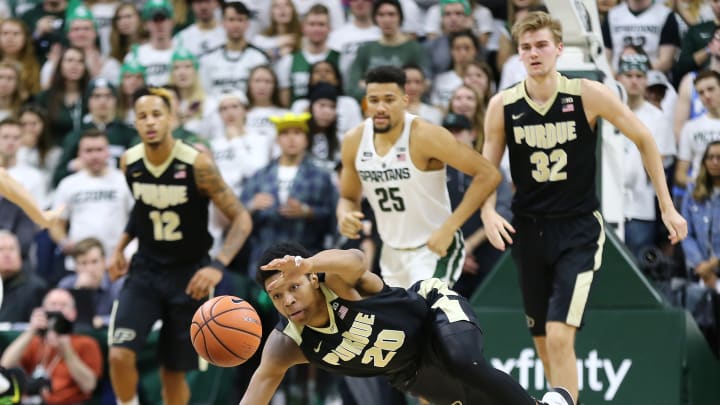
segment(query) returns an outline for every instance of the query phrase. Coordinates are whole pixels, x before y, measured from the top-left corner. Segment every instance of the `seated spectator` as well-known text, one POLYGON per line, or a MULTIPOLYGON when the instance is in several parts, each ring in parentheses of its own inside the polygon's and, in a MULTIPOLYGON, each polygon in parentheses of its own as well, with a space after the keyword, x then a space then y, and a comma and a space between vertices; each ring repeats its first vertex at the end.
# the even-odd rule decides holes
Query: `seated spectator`
POLYGON ((47 118, 47 113, 44 108, 35 104, 27 104, 21 108, 19 113, 18 118, 22 127, 22 145, 18 151, 17 156, 18 163, 29 165, 41 172, 45 189, 49 191, 50 200, 52 196, 52 178, 61 158, 62 149, 53 143, 51 133, 51 129, 48 125, 47 118))
POLYGON ((675 69, 677 77, 681 77, 689 72, 708 68, 713 58, 720 57, 720 43, 715 36, 720 22, 720 4, 716 1, 711 1, 710 3, 713 14, 713 19, 699 23, 689 28, 683 39, 679 56, 675 69))
MULTIPOLYGON (((82 169, 63 179, 57 189, 54 205, 56 209, 64 207, 61 217, 50 229, 50 235, 65 255, 72 255, 75 243, 88 237, 95 237, 101 241, 105 251, 114 251, 121 236, 133 205, 133 199, 122 172, 117 169, 115 164, 109 164, 110 148, 107 135, 100 130, 91 128, 82 133, 78 143, 78 164, 82 169)), ((66 260, 66 269, 70 270, 74 268, 73 260, 66 260)))
POLYGON ((178 109, 177 113, 181 123, 187 130, 208 138, 211 129, 211 120, 216 114, 215 105, 204 90, 198 72, 199 64, 197 58, 188 50, 180 46, 176 46, 172 56, 170 79, 170 85, 174 85, 178 91, 178 109))
POLYGON ((284 106, 289 106, 297 100, 308 96, 308 87, 310 80, 310 72, 312 65, 320 61, 327 61, 338 67, 340 55, 337 51, 330 49, 328 45, 328 39, 331 28, 329 10, 324 6, 317 4, 310 8, 307 15, 302 18, 302 31, 304 40, 300 50, 285 56, 276 63, 275 68, 281 92, 281 101, 284 106))
POLYGON ((5 305, 0 306, 0 322, 9 322, 14 323, 27 322, 30 318, 33 309, 39 306, 47 289, 45 281, 38 277, 28 268, 23 269, 23 260, 20 254, 20 247, 18 239, 14 234, 6 230, 0 230, 0 277, 2 281, 4 292, 3 300, 5 305))
POLYGON ((117 116, 124 123, 128 125, 134 125, 133 94, 139 89, 145 86, 145 68, 133 58, 123 63, 120 73, 120 81, 118 87, 117 116))
POLYGON ((36 58, 33 42, 27 27, 22 20, 14 18, 11 18, 0 21, 0 61, 18 64, 21 75, 20 84, 22 99, 26 99, 31 95, 41 91, 39 78, 40 70, 40 66, 36 58))
MULTIPOLYGON (((452 69, 452 61, 450 37, 455 34, 464 31, 470 31, 473 25, 473 19, 471 15, 471 7, 467 0, 442 0, 438 6, 433 7, 428 11, 430 20, 426 20, 426 33, 429 39, 423 45, 425 51, 429 58, 430 70, 433 78, 440 74, 452 69), (427 24, 435 25, 435 27, 427 27, 427 24), (442 15, 440 24, 440 16, 442 15)), ((475 38, 479 55, 480 51, 479 39, 475 38)), ((472 31, 471 35, 475 37, 472 31)))
POLYGON ((708 112, 698 117, 689 121, 683 125, 680 137, 675 173, 675 184, 681 187, 685 187, 694 180, 702 164, 702 156, 709 142, 720 139, 720 72, 708 70, 698 74, 694 81, 694 86, 701 98, 702 103, 708 112))
POLYGON ((47 197, 48 191, 45 185, 43 177, 40 171, 18 160, 18 152, 22 144, 22 128, 20 122, 13 118, 7 118, 0 121, 0 167, 5 168, 10 175, 16 180, 24 185, 26 189, 30 192, 41 207, 47 207, 47 197))
POLYGON ((64 38, 64 34, 63 30, 68 6, 68 0, 41 0, 33 2, 35 6, 21 15, 21 19, 28 28, 32 30, 32 35, 28 37, 34 40, 36 56, 37 60, 42 64, 51 49, 57 49, 64 38))
POLYGON ((20 78, 21 79, 20 73, 17 65, 10 62, 0 62, 0 120, 11 117, 17 117, 20 107, 24 100, 22 95, 20 78))
POLYGON ((142 22, 139 10, 133 3, 128 0, 124 0, 117 8, 113 16, 110 34, 110 56, 119 61, 123 61, 126 55, 131 52, 131 46, 144 43, 148 35, 142 22))
POLYGON ((225 42, 225 30, 218 20, 220 12, 218 0, 189 0, 195 22, 178 32, 174 37, 175 44, 181 46, 198 58, 222 46, 225 42))
POLYGON ((7 368, 20 366, 39 384, 38 378, 45 378, 46 382, 36 395, 40 403, 56 405, 71 405, 83 403, 91 398, 103 370, 103 358, 98 342, 91 337, 73 333, 73 323, 78 315, 73 296, 65 289, 52 289, 44 299, 41 307, 33 309, 28 328, 15 339, 6 349, 0 359, 0 365, 7 368))
MULTIPOLYGON (((149 34, 149 41, 137 47, 132 47, 130 52, 126 55, 123 62, 135 59, 146 68, 146 81, 148 85, 161 86, 168 83, 173 47, 172 36, 175 25, 174 18, 180 14, 168 0, 149 0, 143 5, 141 13, 144 26, 149 34)), ((178 5, 185 5, 185 2, 177 2, 178 5)))
POLYGON ((65 138, 71 131, 78 130, 82 125, 83 117, 87 111, 87 105, 84 98, 90 80, 90 76, 86 64, 84 52, 80 48, 70 47, 63 51, 59 59, 59 66, 55 71, 48 89, 33 96, 33 101, 47 108, 49 124, 52 129, 54 144, 61 145, 65 138))
MULTIPOLYGON (((99 43, 96 23, 94 17, 88 8, 81 4, 70 11, 65 23, 69 45, 83 50, 88 71, 91 79, 100 78, 104 78, 117 86, 120 68, 120 62, 113 58, 102 54, 98 46, 99 43)), ((54 71, 57 66, 57 59, 50 57, 41 68, 41 84, 43 88, 47 88, 51 81, 54 71)))
POLYGON ((404 17, 403 10, 398 0, 379 0, 374 2, 372 15, 374 23, 381 29, 381 38, 377 41, 367 42, 358 49, 356 57, 351 67, 346 89, 347 94, 359 100, 363 98, 365 94, 364 76, 367 71, 378 66, 389 65, 401 67, 409 63, 414 63, 422 67, 425 72, 429 72, 428 60, 424 48, 414 39, 401 31, 401 27, 404 17))
POLYGON ((308 87, 308 98, 299 99, 294 102, 291 107, 291 111, 297 114, 304 112, 310 112, 310 94, 318 83, 322 82, 333 86, 338 94, 336 102, 337 104, 337 130, 340 135, 340 139, 348 131, 361 123, 363 118, 360 106, 354 98, 344 95, 343 86, 343 80, 341 74, 337 65, 328 61, 319 61, 312 65, 310 69, 310 77, 308 87))
POLYGON ((438 108, 446 108, 449 100, 456 88, 463 84, 463 78, 470 63, 476 61, 478 56, 481 51, 479 42, 471 31, 467 30, 453 33, 449 38, 449 43, 451 58, 450 69, 436 75, 433 81, 433 89, 431 95, 431 103, 438 108))
POLYGON ((427 121, 436 125, 440 125, 443 118, 443 110, 423 102, 422 98, 426 91, 428 86, 428 82, 422 69, 418 65, 412 64, 408 64, 403 67, 406 77, 405 90, 408 100, 406 110, 411 113, 418 116, 427 121))
POLYGON ((702 157, 702 163, 695 184, 689 187, 682 203, 681 210, 683 217, 688 221, 688 237, 682 241, 682 246, 685 256, 687 269, 699 277, 708 288, 714 289, 720 292, 720 284, 718 280, 720 241, 720 141, 716 140, 708 144, 702 157))
POLYGON ((274 139, 277 134, 276 128, 269 119, 270 116, 284 114, 289 111, 282 107, 277 77, 272 69, 267 65, 263 65, 255 67, 251 70, 248 78, 247 87, 248 108, 246 122, 246 128, 250 131, 255 132, 255 131, 270 135, 274 139))
POLYGON ((127 125, 117 117, 117 90, 113 85, 103 78, 99 78, 91 81, 84 96, 90 113, 83 119, 81 127, 67 135, 63 143, 63 152, 53 178, 53 184, 57 186, 63 178, 82 169, 82 162, 78 158, 79 142, 85 132, 92 129, 100 130, 106 135, 110 145, 109 150, 111 159, 110 164, 117 167, 117 162, 124 151, 139 140, 136 129, 127 125))
POLYGON ((333 231, 334 214, 338 194, 332 182, 330 172, 316 165, 308 150, 309 143, 308 130, 309 113, 297 114, 287 113, 281 117, 275 116, 271 117, 272 122, 276 125, 278 133, 277 142, 281 150, 281 156, 259 171, 247 181, 243 187, 241 199, 252 215, 253 227, 251 261, 256 263, 263 251, 274 242, 282 240, 289 241, 301 241, 313 251, 322 250, 327 235, 333 231))
POLYGON ((254 36, 251 43, 266 53, 269 57, 271 63, 275 63, 281 58, 286 55, 292 54, 300 49, 302 40, 302 36, 301 25, 294 4, 291 0, 272 0, 270 14, 271 19, 270 26, 261 33, 254 36))
POLYGON ((72 254, 75 264, 75 272, 60 280, 57 287, 69 290, 80 290, 91 293, 89 303, 93 304, 92 310, 94 314, 91 325, 96 328, 107 326, 114 300, 117 299, 125 278, 111 282, 106 270, 106 259, 102 243, 96 238, 90 237, 79 241, 75 244, 72 254))

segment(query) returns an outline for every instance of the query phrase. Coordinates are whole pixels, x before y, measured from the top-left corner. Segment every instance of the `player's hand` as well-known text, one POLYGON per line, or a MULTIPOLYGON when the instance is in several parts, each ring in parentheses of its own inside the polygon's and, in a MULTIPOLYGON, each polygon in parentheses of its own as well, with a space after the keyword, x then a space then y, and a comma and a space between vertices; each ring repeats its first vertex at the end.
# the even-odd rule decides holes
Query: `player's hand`
POLYGON ((44 228, 48 228, 53 226, 57 224, 57 223, 61 218, 61 216, 65 208, 64 203, 56 208, 51 210, 43 211, 42 215, 44 220, 44 224, 39 224, 44 228))
POLYGON ((108 270, 108 274, 111 281, 114 281, 127 274, 128 270, 128 265, 124 255, 124 251, 116 251, 113 255, 110 262, 108 270))
POLYGON ((447 250, 451 244, 456 230, 450 229, 444 226, 442 226, 435 230, 430 236, 426 244, 429 249, 433 252, 437 254, 441 257, 447 256, 447 250))
POLYGON ((292 278, 309 273, 312 267, 311 262, 299 256, 284 255, 284 257, 271 260, 270 262, 260 267, 261 270, 266 271, 277 270, 281 272, 281 276, 272 282, 267 287, 267 289, 271 289, 284 279, 287 278, 292 278))
POLYGON ((206 266, 197 271, 190 280, 186 288, 186 294, 190 295, 193 299, 199 300, 209 295, 211 288, 214 288, 221 280, 223 276, 223 272, 220 270, 213 267, 206 266))
POLYGON ((488 239, 493 246, 500 251, 505 251, 506 244, 510 244, 514 243, 510 234, 515 232, 514 227, 493 209, 491 210, 483 210, 482 217, 483 225, 488 239))
POLYGON ((662 220, 668 231, 668 238, 672 244, 676 244, 686 238, 688 233, 688 228, 686 220, 680 215, 674 207, 666 212, 662 212, 662 220))
POLYGON ((344 215, 340 220, 338 225, 339 231, 342 235, 350 239, 360 239, 360 231, 362 230, 363 226, 362 220, 364 217, 363 213, 359 211, 351 211, 344 214, 344 215))

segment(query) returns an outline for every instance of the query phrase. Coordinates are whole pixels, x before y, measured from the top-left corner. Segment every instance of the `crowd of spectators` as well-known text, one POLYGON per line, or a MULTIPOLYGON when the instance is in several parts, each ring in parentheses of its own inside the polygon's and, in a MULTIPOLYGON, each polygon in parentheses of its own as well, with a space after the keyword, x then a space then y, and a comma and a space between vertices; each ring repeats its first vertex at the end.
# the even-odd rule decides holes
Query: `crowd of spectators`
MULTIPOLYGON (((89 327, 106 327, 112 298, 119 288, 104 275, 104 254, 114 250, 132 207, 132 198, 116 163, 122 153, 140 140, 133 126, 132 93, 143 85, 163 86, 174 94, 172 135, 213 156, 224 178, 252 213, 255 232, 231 268, 238 275, 251 277, 258 253, 278 237, 297 239, 313 250, 350 244, 337 235, 334 216, 342 135, 363 121, 364 72, 380 65, 402 66, 407 78, 408 111, 451 130, 461 142, 482 151, 484 114, 491 95, 526 77, 509 33, 512 23, 531 10, 543 9, 542 0, 231 0, 10 0, 0 2, 0 165, 27 188, 44 207, 62 208, 62 220, 42 233, 15 205, 0 197, 0 268, 7 304, 0 311, 0 322, 29 323, 32 330, 47 322, 32 314, 57 286, 71 292, 69 307, 90 302, 95 310, 78 318, 89 327), (306 132, 279 137, 271 117, 291 113, 308 115, 306 132), (278 170, 278 160, 297 162, 296 171, 278 170)), ((633 147, 626 148, 624 241, 639 264, 650 247, 674 259, 676 274, 720 292, 719 268, 720 224, 720 56, 720 0, 598 0, 606 54, 631 107, 650 128, 660 148, 676 202, 689 222, 690 236, 677 248, 666 243, 651 186, 633 147)), ((500 256, 486 241, 479 217, 466 225, 467 261, 458 289, 469 296, 500 256)), ((452 198, 460 199, 468 181, 460 173, 450 172, 448 186, 452 198)), ((505 164, 499 207, 508 207, 512 196, 512 180, 505 164)), ((380 247, 370 220, 359 245, 371 253, 380 247)), ((220 247, 226 222, 219 212, 211 212, 211 231, 220 247)), ((65 354, 67 346, 55 341, 53 349, 65 354)), ((29 365, 16 353, 5 357, 29 365)))

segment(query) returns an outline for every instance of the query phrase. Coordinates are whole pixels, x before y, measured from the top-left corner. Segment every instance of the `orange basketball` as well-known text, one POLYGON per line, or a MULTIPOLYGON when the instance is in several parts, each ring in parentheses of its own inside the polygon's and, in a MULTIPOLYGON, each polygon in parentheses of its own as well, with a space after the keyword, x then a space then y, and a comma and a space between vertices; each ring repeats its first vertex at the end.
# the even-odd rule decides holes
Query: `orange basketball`
POLYGON ((262 334, 261 322, 255 309, 246 301, 240 298, 232 296, 219 296, 205 302, 194 314, 190 330, 191 341, 195 349, 200 356, 212 364, 223 367, 231 367, 239 365, 248 360, 258 349, 262 334))

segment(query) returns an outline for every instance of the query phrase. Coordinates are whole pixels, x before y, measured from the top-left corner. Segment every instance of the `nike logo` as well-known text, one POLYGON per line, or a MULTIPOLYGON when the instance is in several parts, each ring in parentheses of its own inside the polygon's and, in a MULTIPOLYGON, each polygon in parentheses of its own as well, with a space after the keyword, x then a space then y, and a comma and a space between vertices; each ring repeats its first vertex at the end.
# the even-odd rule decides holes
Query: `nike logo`
POLYGON ((517 120, 524 116, 525 112, 517 114, 512 114, 511 116, 512 120, 517 120))
POLYGON ((320 350, 321 346, 323 342, 324 341, 320 341, 317 346, 313 349, 315 353, 318 353, 320 350))
POLYGON ((136 177, 138 177, 142 175, 142 172, 138 171, 136 171, 131 173, 131 176, 135 178, 136 177))

